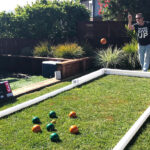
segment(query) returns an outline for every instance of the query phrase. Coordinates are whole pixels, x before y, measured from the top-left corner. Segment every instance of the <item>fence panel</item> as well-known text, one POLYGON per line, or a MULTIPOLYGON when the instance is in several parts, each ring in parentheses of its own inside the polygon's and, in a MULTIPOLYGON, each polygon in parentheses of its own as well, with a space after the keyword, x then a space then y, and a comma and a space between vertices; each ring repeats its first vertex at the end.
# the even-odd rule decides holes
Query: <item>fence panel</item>
POLYGON ((32 47, 37 44, 38 41, 33 39, 19 39, 14 38, 10 39, 0 39, 0 54, 16 54, 14 55, 20 54, 21 49, 25 48, 26 47, 32 47))
MULTIPOLYGON (((80 42, 83 42, 88 41, 92 45, 95 47, 104 47, 109 45, 113 45, 122 46, 125 42, 129 42, 130 40, 126 33, 125 24, 127 24, 127 22, 109 21, 89 21, 87 22, 80 22, 78 25, 78 38, 80 42), (102 37, 106 37, 108 42, 107 45, 103 46, 99 42, 102 37)), ((19 39, 13 38, 15 39, 0 39, 0 54, 11 54, 16 55, 20 54, 21 49, 25 48, 26 47, 31 47, 31 48, 36 45, 39 41, 40 40, 28 39, 19 39)))
POLYGON ((101 46, 99 42, 99 40, 103 37, 107 38, 109 46, 111 44, 120 46, 124 44, 125 42, 129 42, 130 40, 130 39, 127 35, 126 29, 125 28, 125 24, 127 24, 127 22, 123 22, 109 21, 90 21, 86 22, 80 22, 78 25, 78 37, 80 42, 85 41, 86 41, 90 42, 93 46, 98 47, 100 47, 101 46))

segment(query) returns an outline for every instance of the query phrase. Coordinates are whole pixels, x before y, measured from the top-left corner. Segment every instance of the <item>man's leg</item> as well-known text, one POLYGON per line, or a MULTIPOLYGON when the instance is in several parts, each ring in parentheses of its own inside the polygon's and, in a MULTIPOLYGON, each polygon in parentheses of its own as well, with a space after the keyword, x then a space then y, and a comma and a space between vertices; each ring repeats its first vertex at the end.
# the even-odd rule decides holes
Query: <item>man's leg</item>
POLYGON ((141 66, 141 67, 143 71, 144 61, 144 56, 145 50, 144 46, 138 45, 138 51, 139 59, 141 66))
POLYGON ((145 48, 144 60, 143 71, 147 71, 149 69, 150 57, 150 44, 148 45, 146 45, 145 48))

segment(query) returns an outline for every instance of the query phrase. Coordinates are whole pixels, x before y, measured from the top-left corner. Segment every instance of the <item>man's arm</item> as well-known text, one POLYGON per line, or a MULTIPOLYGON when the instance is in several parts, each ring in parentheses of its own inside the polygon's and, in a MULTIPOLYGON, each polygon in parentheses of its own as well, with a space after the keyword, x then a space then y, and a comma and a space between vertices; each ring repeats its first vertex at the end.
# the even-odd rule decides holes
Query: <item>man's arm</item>
POLYGON ((134 26, 132 24, 132 15, 130 13, 128 16, 128 26, 129 30, 134 30, 134 26))

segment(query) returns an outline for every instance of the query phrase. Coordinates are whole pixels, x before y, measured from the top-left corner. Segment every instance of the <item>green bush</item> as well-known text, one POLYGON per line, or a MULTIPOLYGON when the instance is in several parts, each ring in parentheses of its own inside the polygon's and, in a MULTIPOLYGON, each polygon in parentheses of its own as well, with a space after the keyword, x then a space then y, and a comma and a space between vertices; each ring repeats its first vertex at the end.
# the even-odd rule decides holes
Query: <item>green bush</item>
POLYGON ((38 56, 43 57, 52 56, 51 46, 50 45, 48 41, 44 41, 46 42, 41 42, 36 46, 34 48, 33 54, 34 56, 38 56))
POLYGON ((91 57, 95 55, 95 52, 93 47, 87 42, 82 42, 80 45, 82 48, 84 52, 84 56, 89 57, 91 57))
POLYGON ((64 13, 63 20, 63 25, 64 29, 61 31, 64 31, 64 37, 68 40, 72 39, 77 38, 77 27, 79 22, 84 21, 89 21, 90 17, 90 12, 84 5, 79 2, 75 1, 64 1, 60 2, 56 1, 53 3, 57 3, 58 7, 59 5, 60 7, 64 13))
POLYGON ((130 43, 125 44, 124 48, 123 46, 122 49, 125 53, 124 58, 124 59, 126 63, 126 66, 128 63, 128 67, 131 69, 134 69, 139 67, 138 51, 138 45, 137 40, 133 39, 130 43))
POLYGON ((133 31, 128 29, 128 27, 126 24, 125 26, 127 33, 127 35, 131 38, 131 42, 130 43, 126 43, 122 48, 123 52, 124 52, 124 56, 125 66, 127 69, 135 69, 139 68, 139 64, 138 53, 138 44, 136 34, 134 30, 133 31))
POLYGON ((125 51, 123 52, 125 52, 129 54, 136 53, 137 53, 138 48, 138 44, 136 40, 132 40, 130 43, 124 44, 126 45, 121 48, 125 51))
POLYGON ((130 40, 136 41, 137 39, 135 30, 129 30, 128 25, 125 25, 125 28, 127 32, 127 35, 132 39, 130 40))
POLYGON ((113 50, 111 46, 106 49, 101 50, 97 52, 95 57, 96 67, 100 67, 109 68, 107 67, 112 68, 116 68, 116 65, 120 65, 120 64, 122 60, 122 51, 116 47, 115 47, 113 50))
POLYGON ((47 0, 43 3, 42 1, 37 0, 36 2, 31 5, 27 4, 27 5, 22 7, 18 5, 16 9, 15 8, 15 13, 8 13, 4 12, 0 13, 0 23, 1 21, 0 28, 1 29, 0 36, 2 38, 17 38, 38 39, 47 39, 53 41, 53 45, 54 44, 60 43, 68 41, 72 41, 77 38, 77 28, 78 22, 83 21, 88 21, 90 17, 90 13, 89 12, 84 5, 83 5, 76 1, 51 1, 47 0))
POLYGON ((75 43, 64 43, 66 44, 62 44, 55 46, 53 46, 52 49, 54 57, 63 58, 78 58, 82 57, 84 53, 82 47, 75 43))

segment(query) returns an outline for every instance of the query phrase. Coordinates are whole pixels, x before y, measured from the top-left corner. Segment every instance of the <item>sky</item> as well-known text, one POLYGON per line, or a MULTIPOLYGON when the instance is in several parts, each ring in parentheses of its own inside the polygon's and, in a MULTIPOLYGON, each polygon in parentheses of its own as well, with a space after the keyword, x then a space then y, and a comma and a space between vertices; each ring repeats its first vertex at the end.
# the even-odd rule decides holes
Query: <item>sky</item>
POLYGON ((9 11, 14 11, 14 9, 18 6, 16 5, 23 6, 27 4, 33 4, 31 3, 37 1, 35 0, 0 0, 0 13, 2 11, 11 12, 9 11))

